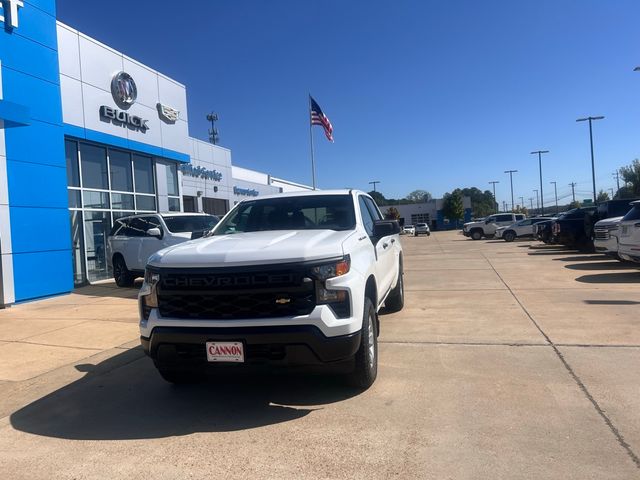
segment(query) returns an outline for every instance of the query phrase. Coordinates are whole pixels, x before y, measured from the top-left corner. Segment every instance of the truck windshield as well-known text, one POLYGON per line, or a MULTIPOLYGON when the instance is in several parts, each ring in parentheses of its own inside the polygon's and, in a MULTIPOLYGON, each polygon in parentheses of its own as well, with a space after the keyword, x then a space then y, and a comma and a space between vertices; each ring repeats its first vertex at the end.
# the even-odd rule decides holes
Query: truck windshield
POLYGON ((306 230, 315 229, 348 230, 355 228, 355 215, 352 197, 348 195, 320 195, 294 197, 281 197, 241 202, 214 230, 213 235, 224 235, 243 232, 249 232, 279 230, 306 230))
POLYGON ((201 232, 211 230, 219 221, 218 217, 211 215, 190 215, 168 216, 163 215, 163 218, 169 231, 173 233, 201 232))

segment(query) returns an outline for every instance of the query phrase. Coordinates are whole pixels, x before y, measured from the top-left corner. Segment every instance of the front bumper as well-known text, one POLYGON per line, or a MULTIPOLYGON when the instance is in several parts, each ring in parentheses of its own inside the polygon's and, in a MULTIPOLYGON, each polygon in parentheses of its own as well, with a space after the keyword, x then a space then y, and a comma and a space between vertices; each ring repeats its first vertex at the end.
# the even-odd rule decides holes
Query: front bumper
POLYGON ((594 239, 594 246, 596 251, 599 252, 610 255, 614 255, 618 253, 618 242, 617 237, 611 236, 607 239, 594 239))
POLYGON ((316 326, 293 325, 289 326, 238 328, 240 327, 214 328, 156 327, 149 337, 140 336, 144 352, 151 357, 158 368, 194 370, 206 370, 233 369, 257 367, 279 367, 350 366, 361 342, 361 332, 335 337, 326 337, 316 326), (245 352, 245 362, 241 364, 220 364, 207 362, 205 343, 209 341, 242 341, 245 352))
POLYGON ((637 263, 640 263, 640 246, 633 244, 626 244, 620 243, 618 252, 620 257, 625 260, 637 263))

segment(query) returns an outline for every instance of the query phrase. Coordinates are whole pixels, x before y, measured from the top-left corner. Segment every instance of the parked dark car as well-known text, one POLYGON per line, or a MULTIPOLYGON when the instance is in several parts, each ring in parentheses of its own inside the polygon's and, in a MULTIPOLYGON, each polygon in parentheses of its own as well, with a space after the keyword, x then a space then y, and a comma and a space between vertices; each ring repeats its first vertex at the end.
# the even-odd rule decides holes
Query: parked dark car
POLYGON ((542 241, 545 243, 552 243, 553 239, 551 229, 552 225, 556 219, 555 217, 537 223, 533 225, 533 237, 538 240, 542 241))
POLYGON ((597 215, 597 207, 593 206, 573 209, 558 217, 551 225, 551 242, 560 244, 587 251, 593 248, 593 226, 599 219, 597 215))

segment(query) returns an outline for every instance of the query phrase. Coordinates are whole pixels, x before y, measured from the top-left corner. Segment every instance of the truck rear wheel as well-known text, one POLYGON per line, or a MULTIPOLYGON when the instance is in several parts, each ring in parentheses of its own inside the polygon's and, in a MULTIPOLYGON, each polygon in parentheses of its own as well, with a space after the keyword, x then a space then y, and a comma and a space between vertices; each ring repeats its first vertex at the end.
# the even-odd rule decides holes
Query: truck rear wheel
POLYGON ((512 231, 508 231, 503 234, 503 239, 507 242, 513 242, 516 237, 514 232, 512 231))
POLYGON ((361 334, 361 341, 360 346, 355 356, 355 368, 349 377, 349 383, 358 388, 363 389, 369 388, 374 382, 377 376, 378 354, 377 333, 376 329, 377 321, 377 314, 372 302, 369 298, 365 298, 363 318, 361 334))
POLYGON ((482 232, 479 230, 475 230, 471 232, 471 238, 474 240, 480 240, 482 237, 482 232))

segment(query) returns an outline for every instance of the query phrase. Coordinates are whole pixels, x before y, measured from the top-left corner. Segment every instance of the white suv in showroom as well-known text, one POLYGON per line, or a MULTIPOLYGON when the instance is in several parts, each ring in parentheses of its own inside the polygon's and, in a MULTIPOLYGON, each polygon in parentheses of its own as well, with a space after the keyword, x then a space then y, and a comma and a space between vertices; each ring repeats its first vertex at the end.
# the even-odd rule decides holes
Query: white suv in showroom
POLYGON ((376 379, 378 359, 379 310, 400 311, 404 304, 403 261, 399 222, 384 219, 372 198, 364 192, 351 190, 294 192, 245 200, 235 206, 207 237, 165 249, 150 257, 139 297, 141 344, 164 379, 173 383, 188 383, 201 380, 207 373, 285 368, 321 369, 349 375, 352 385, 368 388, 376 379))
POLYGON ((201 237, 218 223, 218 217, 208 214, 186 213, 164 213, 162 214, 142 214, 119 218, 115 222, 108 236, 107 251, 107 258, 113 273, 116 284, 120 287, 129 287, 133 285, 135 278, 143 276, 145 266, 149 257, 156 252, 167 247, 201 237))
POLYGON ((640 200, 631 202, 632 209, 621 219, 619 226, 619 246, 618 252, 620 257, 625 260, 640 263, 640 200))

